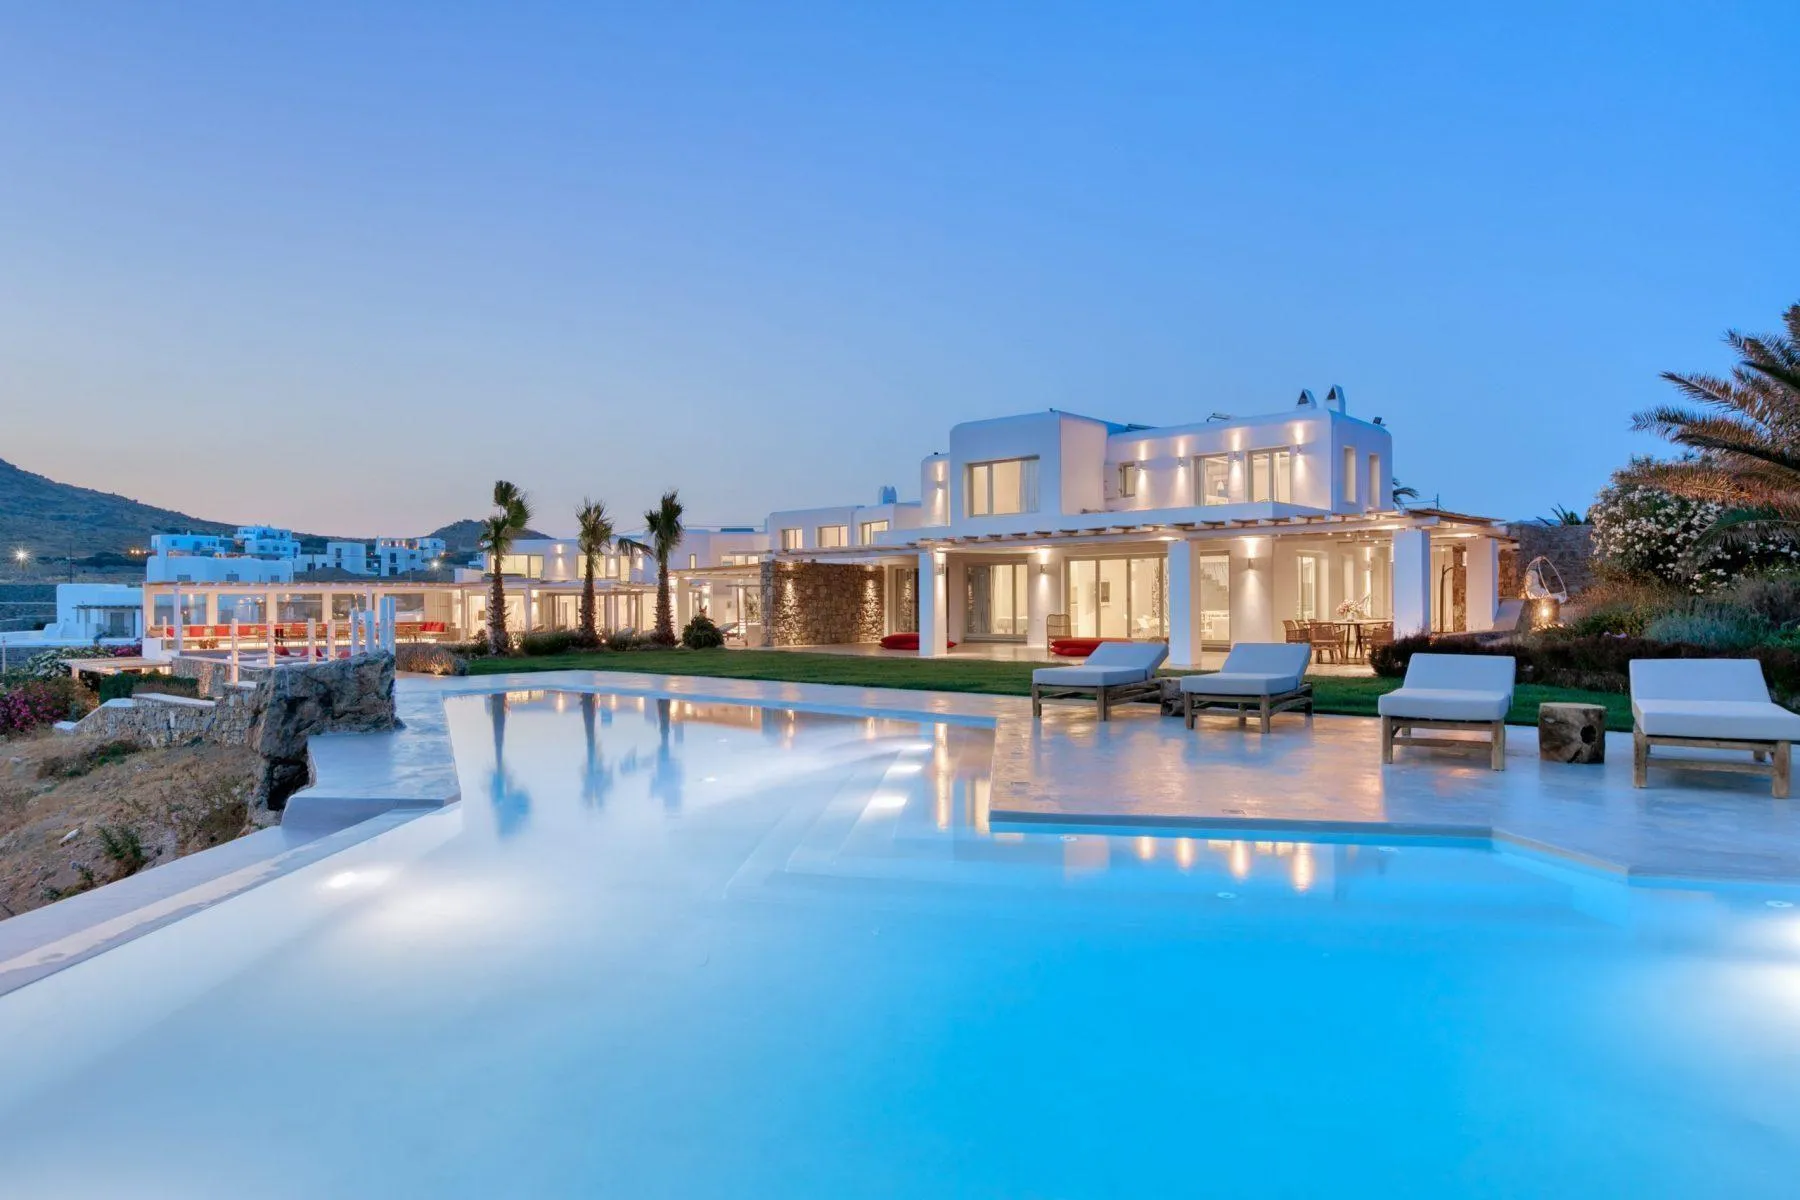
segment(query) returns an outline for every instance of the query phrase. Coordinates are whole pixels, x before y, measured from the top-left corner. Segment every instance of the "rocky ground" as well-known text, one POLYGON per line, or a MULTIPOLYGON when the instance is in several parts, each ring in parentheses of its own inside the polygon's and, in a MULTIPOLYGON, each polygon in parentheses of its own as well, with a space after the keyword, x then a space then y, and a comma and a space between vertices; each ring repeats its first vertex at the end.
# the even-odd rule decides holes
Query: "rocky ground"
POLYGON ((0 920, 253 831, 250 802, 260 767, 256 753, 245 746, 196 744, 149 750, 91 735, 43 734, 0 740, 0 920))

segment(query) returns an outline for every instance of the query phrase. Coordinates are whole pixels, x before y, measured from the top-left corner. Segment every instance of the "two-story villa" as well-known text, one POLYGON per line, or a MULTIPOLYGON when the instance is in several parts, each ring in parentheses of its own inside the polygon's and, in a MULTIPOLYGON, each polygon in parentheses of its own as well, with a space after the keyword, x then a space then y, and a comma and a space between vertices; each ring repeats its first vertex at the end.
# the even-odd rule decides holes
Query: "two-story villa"
MULTIPOLYGON (((1342 390, 1334 387, 1322 403, 1306 391, 1292 409, 1249 417, 1217 414, 1196 423, 1153 428, 1052 411, 964 423, 951 429, 948 451, 922 461, 920 504, 772 514, 770 523, 773 566, 795 561, 852 563, 877 573, 884 627, 919 630, 922 655, 945 654, 949 642, 1015 641, 1042 647, 1051 636, 1167 639, 1173 665, 1198 665, 1202 648, 1224 648, 1234 641, 1282 639, 1284 620, 1391 619, 1397 635, 1433 628, 1489 629, 1498 614, 1498 553, 1506 532, 1488 519, 1395 505, 1392 495, 1393 442, 1386 426, 1349 415, 1342 390)), ((779 611, 782 587, 778 574, 767 601, 779 611)), ((767 635, 779 644, 782 623, 772 622, 767 635)))

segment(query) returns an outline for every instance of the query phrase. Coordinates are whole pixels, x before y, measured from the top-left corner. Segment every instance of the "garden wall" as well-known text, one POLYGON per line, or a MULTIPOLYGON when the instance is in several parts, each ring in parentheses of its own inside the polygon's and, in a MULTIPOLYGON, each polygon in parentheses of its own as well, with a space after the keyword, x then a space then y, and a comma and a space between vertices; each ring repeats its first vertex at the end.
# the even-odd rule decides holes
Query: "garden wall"
POLYGON ((1503 549, 1500 558, 1499 584, 1501 599, 1522 597, 1524 570, 1531 560, 1541 555, 1550 560, 1561 574, 1570 596, 1577 595, 1592 585, 1595 579, 1592 546, 1593 527, 1589 525, 1546 525, 1535 523, 1519 523, 1509 527, 1508 531, 1518 542, 1517 549, 1503 549))
POLYGON ((879 567, 849 564, 774 562, 762 563, 762 601, 764 646, 830 645, 878 642, 885 632, 885 591, 883 573, 879 567))

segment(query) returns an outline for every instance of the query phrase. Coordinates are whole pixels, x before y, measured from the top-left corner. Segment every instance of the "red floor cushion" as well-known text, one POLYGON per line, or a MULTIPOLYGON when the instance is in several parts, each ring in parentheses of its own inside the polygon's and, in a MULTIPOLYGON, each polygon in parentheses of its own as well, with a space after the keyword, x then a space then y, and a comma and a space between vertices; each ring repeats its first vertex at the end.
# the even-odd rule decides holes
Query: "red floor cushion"
POLYGON ((1116 641, 1127 641, 1131 639, 1088 637, 1072 637, 1053 640, 1048 647, 1053 655, 1068 657, 1087 657, 1103 642, 1116 641))
MULTIPOLYGON (((907 650, 918 651, 920 644, 920 634, 914 631, 889 634, 881 639, 880 644, 884 649, 895 650, 907 650)), ((946 647, 954 647, 957 643, 949 640, 946 647)))

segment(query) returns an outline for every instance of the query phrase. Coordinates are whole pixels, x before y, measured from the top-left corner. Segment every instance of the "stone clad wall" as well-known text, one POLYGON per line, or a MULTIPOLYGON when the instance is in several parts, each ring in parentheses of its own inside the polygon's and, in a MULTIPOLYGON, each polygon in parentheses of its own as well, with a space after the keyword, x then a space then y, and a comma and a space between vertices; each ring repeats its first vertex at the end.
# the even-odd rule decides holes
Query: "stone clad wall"
POLYGON ((239 684, 226 683, 223 664, 192 658, 176 659, 176 673, 200 679, 202 688, 218 698, 205 700, 149 694, 107 702, 82 720, 76 729, 159 747, 200 740, 251 746, 262 762, 254 803, 279 810, 288 796, 312 780, 306 739, 326 732, 370 732, 398 728, 394 697, 394 657, 384 653, 323 662, 242 668, 239 684))
POLYGON ((1501 554, 1499 588, 1502 599, 1522 597, 1524 570, 1531 560, 1541 555, 1550 560, 1561 574, 1570 595, 1575 596, 1590 587, 1595 580, 1591 525, 1546 525, 1534 523, 1519 523, 1509 527, 1508 531, 1518 542, 1517 550, 1503 550, 1501 554))
POLYGON ((852 564, 766 561, 761 565, 765 646, 831 645, 878 642, 885 632, 885 579, 880 567, 852 564))

